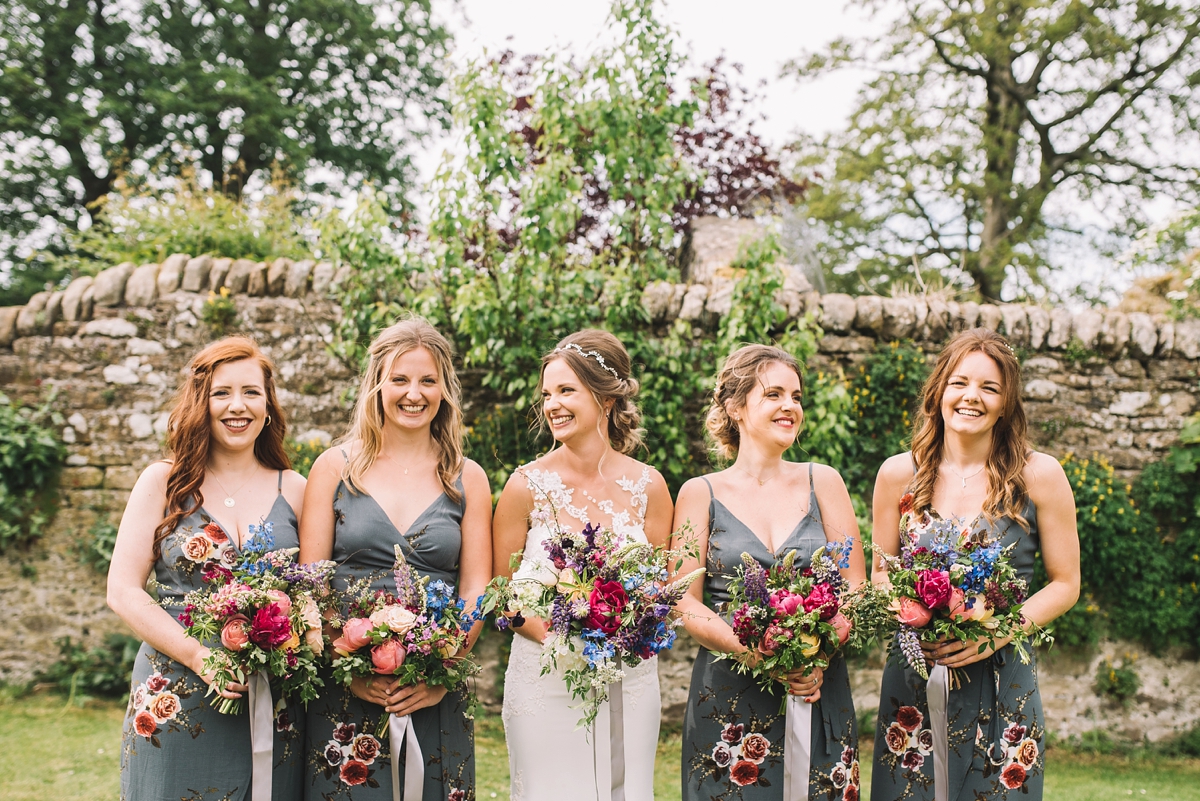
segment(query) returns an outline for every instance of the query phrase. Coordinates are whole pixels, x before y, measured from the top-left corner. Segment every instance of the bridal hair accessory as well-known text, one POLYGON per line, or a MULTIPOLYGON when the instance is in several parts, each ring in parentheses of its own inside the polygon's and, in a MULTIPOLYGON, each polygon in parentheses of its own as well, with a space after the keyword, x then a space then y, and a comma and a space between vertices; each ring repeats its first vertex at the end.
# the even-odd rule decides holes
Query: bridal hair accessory
POLYGON ((576 343, 570 343, 555 348, 554 353, 570 349, 576 351, 583 359, 592 358, 605 370, 618 380, 622 380, 617 371, 606 363, 602 355, 595 350, 585 351, 576 343))

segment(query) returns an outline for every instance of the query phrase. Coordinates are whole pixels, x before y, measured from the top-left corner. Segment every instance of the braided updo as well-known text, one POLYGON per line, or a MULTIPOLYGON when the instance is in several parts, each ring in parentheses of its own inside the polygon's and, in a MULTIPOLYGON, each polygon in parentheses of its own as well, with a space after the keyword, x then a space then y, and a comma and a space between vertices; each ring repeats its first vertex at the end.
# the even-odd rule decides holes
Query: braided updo
POLYGON ((736 456, 740 442, 740 431, 730 412, 745 406, 749 394, 764 369, 772 363, 779 363, 793 370, 799 378, 802 393, 804 389, 803 371, 799 363, 791 354, 777 347, 762 345, 746 345, 730 354, 718 374, 711 404, 706 417, 706 430, 713 443, 713 449, 719 457, 730 460, 736 456))
MULTIPOLYGON (((585 329, 563 338, 553 350, 543 356, 537 391, 539 399, 543 388, 545 368, 551 361, 563 359, 602 408, 607 401, 612 401, 612 409, 608 418, 607 435, 612 447, 621 453, 629 454, 642 444, 641 412, 633 401, 641 385, 631 375, 631 360, 623 344, 609 332, 596 329, 585 329)), ((537 422, 538 427, 545 430, 545 414, 539 414, 537 422)))

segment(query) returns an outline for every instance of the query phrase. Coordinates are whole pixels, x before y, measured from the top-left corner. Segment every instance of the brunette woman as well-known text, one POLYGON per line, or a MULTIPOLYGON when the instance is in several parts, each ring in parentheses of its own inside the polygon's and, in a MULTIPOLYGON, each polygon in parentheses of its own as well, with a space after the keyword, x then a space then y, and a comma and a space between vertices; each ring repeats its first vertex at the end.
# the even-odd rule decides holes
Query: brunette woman
MULTIPOLYGON (((556 447, 536 461, 518 469, 508 481, 498 503, 494 523, 494 570, 497 575, 512 576, 511 557, 522 554, 516 576, 529 578, 551 568, 542 542, 561 531, 580 532, 587 524, 608 527, 625 540, 664 545, 669 537, 672 505, 667 487, 659 472, 629 456, 640 443, 640 413, 634 402, 638 388, 626 349, 610 332, 586 329, 565 338, 543 358, 538 388, 541 396, 541 422, 551 431, 556 447)), ((544 620, 529 618, 517 627, 506 675, 503 715, 509 751, 512 798, 527 801, 623 797, 629 801, 648 801, 653 798, 654 763, 661 715, 657 663, 653 657, 625 671, 621 692, 620 730, 614 730, 610 703, 603 705, 592 733, 576 724, 581 714, 558 672, 543 674, 540 656, 548 628, 544 620)))
MULTIPOLYGON (((201 669, 210 648, 186 636, 178 620, 184 594, 201 587, 205 569, 232 560, 250 535, 249 525, 269 523, 276 548, 298 546, 298 514, 306 480, 291 470, 283 445, 287 426, 276 396, 273 365, 252 340, 233 336, 205 347, 190 363, 167 427, 170 459, 153 463, 139 476, 123 515, 108 576, 108 604, 144 640, 134 665, 131 696, 124 724, 121 763, 121 798, 130 801, 174 801, 181 798, 220 801, 250 799, 253 777, 249 715, 219 714, 206 696, 212 677, 201 669), (152 572, 161 605, 157 605, 144 589, 152 572)), ((282 801, 297 798, 302 780, 303 715, 283 699, 276 699, 272 797, 282 801)), ((231 684, 219 694, 235 699, 247 693, 245 685, 231 684)))
MULTIPOLYGON (((1032 582, 1035 558, 1040 550, 1050 581, 1027 601, 1021 612, 1031 625, 1045 626, 1074 605, 1080 588, 1079 548, 1072 490, 1061 466, 1054 458, 1029 447, 1019 364, 1011 347, 998 335, 984 328, 958 333, 943 349, 924 388, 921 413, 915 424, 912 451, 889 458, 880 469, 874 491, 873 541, 888 553, 899 554, 902 542, 911 546, 925 545, 928 529, 899 530, 900 507, 911 505, 914 523, 926 516, 958 519, 981 540, 1013 547, 1012 564, 1027 582, 1032 582)), ((872 779, 872 800, 974 798, 1035 800, 1042 798, 1044 721, 1034 662, 1022 663, 1007 640, 964 642, 951 639, 924 647, 932 672, 928 684, 911 669, 893 646, 883 677, 872 779), (948 744, 938 747, 940 726, 948 744)), ((877 559, 872 579, 884 583, 888 576, 877 559)))
MULTIPOLYGON (((856 797, 859 779, 856 720, 845 661, 835 656, 825 670, 781 675, 777 689, 765 692, 754 677, 737 673, 728 661, 717 661, 712 652, 743 655, 746 650, 732 630, 726 610, 729 578, 747 553, 768 569, 793 550, 800 565, 829 541, 853 540, 849 564, 842 572, 852 587, 865 581, 865 564, 852 504, 840 475, 829 466, 787 462, 782 456, 794 444, 804 420, 802 368, 790 354, 774 346, 748 345, 730 355, 718 375, 706 425, 720 457, 734 460, 728 469, 688 481, 681 489, 675 515, 676 536, 685 536, 689 528, 698 536, 699 564, 706 567, 705 584, 694 583, 677 607, 686 628, 699 643, 685 715, 682 750, 682 797, 687 801, 731 798, 768 800, 783 799, 785 790, 812 798, 856 797), (779 711, 786 692, 811 704, 811 724, 789 738, 787 730, 807 718, 800 706, 793 721, 779 711), (799 743, 808 739, 807 760, 799 743)), ((694 569, 698 563, 685 561, 680 573, 694 569)))
MULTIPOLYGON (((432 581, 446 582, 473 608, 491 576, 491 498, 487 477, 477 463, 463 457, 461 395, 450 343, 426 321, 413 317, 381 331, 371 344, 348 436, 315 460, 305 496, 300 556, 304 562, 331 558, 339 564, 332 585, 343 593, 353 579, 369 579, 372 589, 395 591, 392 573, 395 545, 400 545, 409 564, 432 581)), ((402 686, 388 674, 357 680, 347 689, 328 676, 321 698, 309 704, 306 799, 407 800, 393 797, 393 759, 402 789, 413 771, 420 771, 423 801, 473 798, 475 793, 473 724, 464 687, 452 692, 422 684, 402 686), (410 716, 421 755, 398 742, 381 742, 374 734, 387 715, 410 716)))

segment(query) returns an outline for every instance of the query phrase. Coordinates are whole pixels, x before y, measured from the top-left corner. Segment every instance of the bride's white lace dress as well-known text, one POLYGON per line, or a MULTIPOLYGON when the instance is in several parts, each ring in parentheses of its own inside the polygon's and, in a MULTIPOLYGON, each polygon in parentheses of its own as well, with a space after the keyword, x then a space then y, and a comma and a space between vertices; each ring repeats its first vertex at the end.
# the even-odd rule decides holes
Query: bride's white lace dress
MULTIPOLYGON (((577 726, 581 711, 571 707, 579 703, 570 696, 560 674, 541 675, 541 647, 524 636, 515 635, 504 684, 503 717, 509 751, 512 801, 553 801, 594 798, 607 801, 612 797, 612 739, 609 704, 600 707, 593 733, 577 726)), ((622 688, 623 747, 624 759, 624 798, 628 801, 653 800, 653 771, 659 731, 661 706, 656 659, 649 659, 632 668, 626 667, 622 688)), ((576 531, 589 523, 586 507, 573 504, 574 488, 567 488, 556 472, 526 467, 520 469, 535 500, 522 562, 514 578, 532 577, 549 565, 543 544, 556 525, 576 531)), ((592 504, 612 517, 613 532, 628 539, 645 542, 644 520, 647 506, 646 491, 652 474, 646 467, 637 481, 622 478, 616 483, 631 496, 628 509, 615 511, 611 500, 592 504)))

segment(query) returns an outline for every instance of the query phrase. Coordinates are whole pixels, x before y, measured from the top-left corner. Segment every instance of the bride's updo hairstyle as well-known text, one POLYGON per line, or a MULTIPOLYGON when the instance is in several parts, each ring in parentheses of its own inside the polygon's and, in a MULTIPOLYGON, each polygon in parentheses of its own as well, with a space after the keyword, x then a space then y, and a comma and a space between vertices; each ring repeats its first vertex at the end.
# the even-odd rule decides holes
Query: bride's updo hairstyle
MULTIPOLYGON (((624 454, 630 454, 642 443, 641 412, 633 401, 641 385, 631 375, 631 359, 623 344, 609 332, 596 329, 586 329, 563 338, 553 350, 543 356, 536 397, 541 398, 546 366, 556 359, 564 360, 603 410, 607 401, 612 401, 606 432, 612 448, 624 454)), ((542 431, 547 426, 543 412, 537 416, 537 427, 542 431)))
POLYGON ((1031 451, 1027 436, 1028 424, 1019 393, 1022 385, 1019 363, 1011 346, 999 335, 988 329, 976 328, 959 332, 943 348, 924 386, 920 413, 914 423, 911 452, 917 471, 910 486, 914 495, 914 508, 922 512, 932 507, 934 487, 943 455, 945 427, 941 406, 948 382, 965 356, 975 352, 983 353, 995 363, 1001 375, 1001 414, 992 431, 991 447, 986 463, 988 489, 982 512, 990 523, 1003 516, 1011 517, 1028 530, 1028 525, 1023 515, 1028 493, 1022 473, 1031 451))
POLYGON ((728 460, 736 457, 740 443, 740 434, 737 423, 731 413, 745 407, 751 389, 759 382, 762 371, 771 363, 779 363, 794 371, 798 377, 802 394, 804 390, 803 371, 798 361, 789 353, 777 347, 756 344, 743 346, 729 355, 717 376, 711 404, 706 419, 706 429, 713 444, 712 449, 720 458, 728 460))

